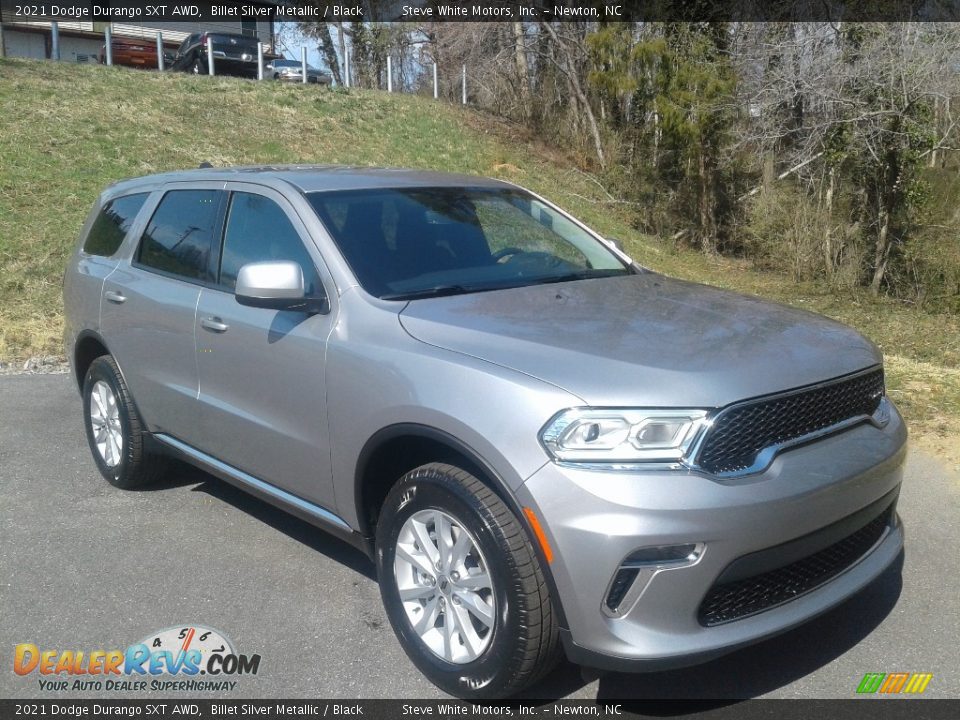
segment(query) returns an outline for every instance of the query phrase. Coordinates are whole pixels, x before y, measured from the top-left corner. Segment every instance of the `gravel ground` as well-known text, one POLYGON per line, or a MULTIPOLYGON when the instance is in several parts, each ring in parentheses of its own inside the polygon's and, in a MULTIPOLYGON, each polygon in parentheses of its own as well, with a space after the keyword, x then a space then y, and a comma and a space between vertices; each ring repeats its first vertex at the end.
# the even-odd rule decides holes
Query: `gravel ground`
POLYGON ((16 361, 0 362, 0 375, 41 374, 59 374, 68 373, 70 369, 68 361, 61 356, 36 356, 22 362, 16 361))

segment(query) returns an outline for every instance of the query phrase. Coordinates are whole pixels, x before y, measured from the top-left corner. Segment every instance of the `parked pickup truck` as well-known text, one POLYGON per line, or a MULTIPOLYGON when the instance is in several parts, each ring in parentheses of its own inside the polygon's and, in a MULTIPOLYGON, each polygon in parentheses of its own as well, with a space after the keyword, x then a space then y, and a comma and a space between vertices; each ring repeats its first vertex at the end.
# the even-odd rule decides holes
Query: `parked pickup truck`
POLYGON ((172 65, 172 69, 197 74, 208 74, 207 46, 209 39, 212 49, 215 74, 222 74, 257 78, 258 64, 258 38, 239 34, 221 33, 196 33, 191 35, 183 42, 178 50, 172 65))

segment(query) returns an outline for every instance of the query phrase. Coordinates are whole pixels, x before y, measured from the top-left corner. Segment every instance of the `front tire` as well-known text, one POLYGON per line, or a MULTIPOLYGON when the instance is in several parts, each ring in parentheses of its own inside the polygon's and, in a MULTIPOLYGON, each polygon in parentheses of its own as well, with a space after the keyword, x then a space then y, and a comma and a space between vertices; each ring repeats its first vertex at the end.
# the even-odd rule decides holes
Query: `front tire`
POLYGON ((467 698, 496 698, 517 693, 551 670, 559 656, 558 629, 550 597, 539 561, 519 520, 491 489, 464 469, 435 462, 407 473, 389 493, 381 510, 376 536, 378 577, 385 609, 399 641, 412 662, 435 684, 450 694, 467 698))
POLYGON ((158 479, 167 468, 167 458, 149 453, 146 448, 149 435, 114 359, 107 354, 94 360, 86 373, 82 394, 86 433, 91 452, 99 470, 106 480, 118 488, 129 489, 144 486, 158 479))

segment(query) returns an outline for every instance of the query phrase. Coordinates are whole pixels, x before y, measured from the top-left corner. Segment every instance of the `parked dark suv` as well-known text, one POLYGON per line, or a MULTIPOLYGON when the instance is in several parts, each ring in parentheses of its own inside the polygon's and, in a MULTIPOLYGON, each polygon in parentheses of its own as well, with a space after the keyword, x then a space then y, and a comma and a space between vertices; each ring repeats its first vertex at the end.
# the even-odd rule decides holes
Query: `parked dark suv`
POLYGON ((225 33, 197 33, 189 36, 178 49, 171 68, 177 70, 199 74, 208 74, 207 44, 209 38, 212 48, 215 74, 224 74, 252 78, 256 78, 258 74, 258 49, 259 39, 253 36, 225 33))
POLYGON ((562 649, 579 664, 625 670, 648 670, 696 663, 801 624, 853 595, 884 571, 902 551, 903 533, 896 509, 906 442, 905 424, 886 394, 878 348, 854 331, 822 316, 649 272, 557 206, 515 185, 490 179, 428 172, 318 167, 197 169, 124 181, 106 189, 94 206, 65 274, 66 343, 83 401, 83 416, 92 456, 105 479, 122 489, 140 486, 163 474, 168 454, 184 459, 359 546, 375 560, 386 613, 406 653, 432 681, 453 694, 476 697, 515 693, 549 670, 562 649))

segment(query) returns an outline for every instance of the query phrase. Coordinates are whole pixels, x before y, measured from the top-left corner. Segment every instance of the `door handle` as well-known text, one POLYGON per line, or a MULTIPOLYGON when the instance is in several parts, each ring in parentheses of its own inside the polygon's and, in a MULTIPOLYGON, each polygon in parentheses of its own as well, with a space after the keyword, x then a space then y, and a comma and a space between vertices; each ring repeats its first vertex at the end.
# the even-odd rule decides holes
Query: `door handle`
POLYGON ((121 293, 113 290, 109 290, 104 293, 105 299, 110 302, 117 304, 121 304, 125 302, 127 298, 121 293))
POLYGON ((229 325, 225 323, 218 317, 206 317, 201 319, 201 326, 210 331, 218 333, 222 333, 228 330, 229 325))

